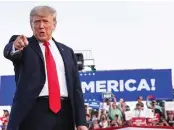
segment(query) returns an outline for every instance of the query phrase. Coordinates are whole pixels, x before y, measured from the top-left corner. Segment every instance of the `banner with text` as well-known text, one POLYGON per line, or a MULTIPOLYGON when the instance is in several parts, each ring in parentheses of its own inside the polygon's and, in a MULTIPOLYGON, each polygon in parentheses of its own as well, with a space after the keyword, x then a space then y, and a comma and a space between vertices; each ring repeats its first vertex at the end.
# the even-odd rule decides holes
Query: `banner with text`
MULTIPOLYGON (((112 96, 111 92, 115 95, 117 99, 122 98, 126 100, 127 101, 134 101, 136 100, 138 96, 143 96, 144 100, 148 95, 153 95, 158 99, 172 99, 172 86, 171 71, 170 69, 156 70, 149 69, 145 69, 143 70, 117 70, 107 71, 85 72, 80 72, 80 78, 83 92, 85 101, 91 104, 91 106, 98 108, 99 104, 103 99, 104 98, 111 97, 112 99, 113 95, 112 96)), ((15 90, 15 83, 14 76, 1 76, 0 89, 0 105, 11 105, 13 97, 15 90)))
POLYGON ((173 98, 172 93, 172 85, 171 70, 169 69, 151 70, 153 69, 145 69, 143 70, 128 70, 108 71, 87 72, 84 72, 80 73, 80 76, 82 88, 84 94, 85 102, 94 101, 92 100, 102 101, 103 99, 102 97, 103 93, 109 92, 113 93, 116 97, 118 99, 122 98, 126 100, 127 101, 136 101, 137 97, 142 95, 145 100, 148 95, 152 95, 154 96, 158 99, 171 99, 173 98))
POLYGON ((12 104, 13 97, 15 92, 16 87, 15 82, 15 78, 12 74, 11 76, 1 76, 0 93, 0 106, 7 106, 12 104))

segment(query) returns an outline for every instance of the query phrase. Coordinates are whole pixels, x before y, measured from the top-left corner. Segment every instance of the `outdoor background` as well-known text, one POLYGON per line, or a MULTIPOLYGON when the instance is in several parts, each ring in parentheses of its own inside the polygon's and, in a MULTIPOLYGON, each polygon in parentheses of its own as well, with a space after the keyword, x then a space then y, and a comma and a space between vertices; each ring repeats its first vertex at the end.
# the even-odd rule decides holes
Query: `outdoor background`
POLYGON ((75 50, 91 50, 94 58, 97 70, 111 70, 126 69, 149 68, 174 68, 174 60, 173 62, 174 53, 174 2, 159 2, 155 1, 151 2, 150 1, 144 2, 121 2, 117 1, 113 2, 93 2, 88 2, 0 2, 0 14, 1 18, 0 23, 0 58, 1 64, 0 71, 0 75, 10 75, 14 74, 12 64, 3 57, 3 48, 13 34, 24 34, 28 37, 32 35, 29 22, 29 13, 32 8, 37 5, 49 5, 53 7, 57 10, 58 23, 57 28, 54 34, 55 39, 71 47, 75 50))

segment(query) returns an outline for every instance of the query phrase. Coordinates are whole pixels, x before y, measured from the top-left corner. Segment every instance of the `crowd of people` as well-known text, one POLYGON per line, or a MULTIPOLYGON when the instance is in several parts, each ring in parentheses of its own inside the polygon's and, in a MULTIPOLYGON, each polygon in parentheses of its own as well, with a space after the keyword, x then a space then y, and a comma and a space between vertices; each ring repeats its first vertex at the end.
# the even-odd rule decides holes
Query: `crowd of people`
MULTIPOLYGON (((131 109, 129 107, 123 99, 119 99, 121 100, 118 102, 117 101, 115 97, 114 96, 113 101, 107 99, 106 98, 102 104, 102 107, 98 110, 89 110, 87 105, 85 106, 86 110, 86 114, 87 126, 90 130, 101 128, 116 127, 128 126, 132 126, 132 122, 133 123, 131 119, 127 120, 126 117, 125 113, 131 109)), ((164 102, 157 102, 153 96, 148 96, 145 104, 141 101, 144 99, 140 96, 137 98, 137 102, 134 109, 133 108, 134 117, 137 118, 141 118, 146 117, 145 120, 145 126, 169 126, 174 127, 174 111, 166 111, 164 106, 164 102), (146 108, 151 110, 153 113, 154 114, 154 118, 147 118, 144 110, 146 104, 146 108)))
MULTIPOLYGON (((132 120, 127 120, 125 114, 128 111, 130 111, 130 107, 127 104, 123 99, 120 99, 118 103, 116 99, 114 96, 113 101, 110 99, 105 99, 100 108, 101 109, 96 110, 92 109, 88 109, 88 107, 89 106, 85 105, 86 111, 86 116, 87 126, 89 130, 91 130, 101 128, 118 127, 127 126, 131 126, 132 124, 132 120)), ((143 99, 140 95, 137 99, 137 102, 134 109, 134 117, 146 117, 144 110, 145 106, 153 111, 154 115, 154 118, 146 118, 146 125, 149 126, 169 126, 174 127, 174 111, 166 111, 164 106, 164 102, 159 102, 154 99, 153 96, 148 96, 145 105, 142 101, 143 99), (152 99, 151 101, 148 99, 152 99)), ((1 127, 1 129, 0 130, 5 130, 8 123, 9 113, 9 111, 7 110, 3 110, 4 113, 2 117, 0 117, 1 127)))

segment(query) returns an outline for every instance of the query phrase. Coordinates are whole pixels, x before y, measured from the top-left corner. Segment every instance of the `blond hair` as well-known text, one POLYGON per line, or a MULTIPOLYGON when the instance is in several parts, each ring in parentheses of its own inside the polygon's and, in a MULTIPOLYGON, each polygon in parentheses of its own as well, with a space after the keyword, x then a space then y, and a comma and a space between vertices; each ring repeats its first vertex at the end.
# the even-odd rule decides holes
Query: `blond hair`
POLYGON ((57 21, 56 17, 57 13, 55 9, 49 6, 37 6, 33 8, 30 13, 30 24, 31 24, 33 20, 33 16, 45 16, 52 15, 53 17, 54 22, 58 23, 57 22, 57 21))

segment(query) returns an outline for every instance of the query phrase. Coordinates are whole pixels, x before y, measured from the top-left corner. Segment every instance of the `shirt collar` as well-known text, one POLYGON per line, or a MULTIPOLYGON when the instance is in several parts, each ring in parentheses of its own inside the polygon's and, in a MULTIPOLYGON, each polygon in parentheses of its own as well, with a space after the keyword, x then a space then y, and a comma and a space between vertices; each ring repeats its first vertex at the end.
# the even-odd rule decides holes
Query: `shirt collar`
MULTIPOLYGON (((48 42, 50 43, 50 46, 52 46, 54 42, 53 41, 51 38, 48 42)), ((43 44, 44 43, 39 41, 39 44, 43 44)))

